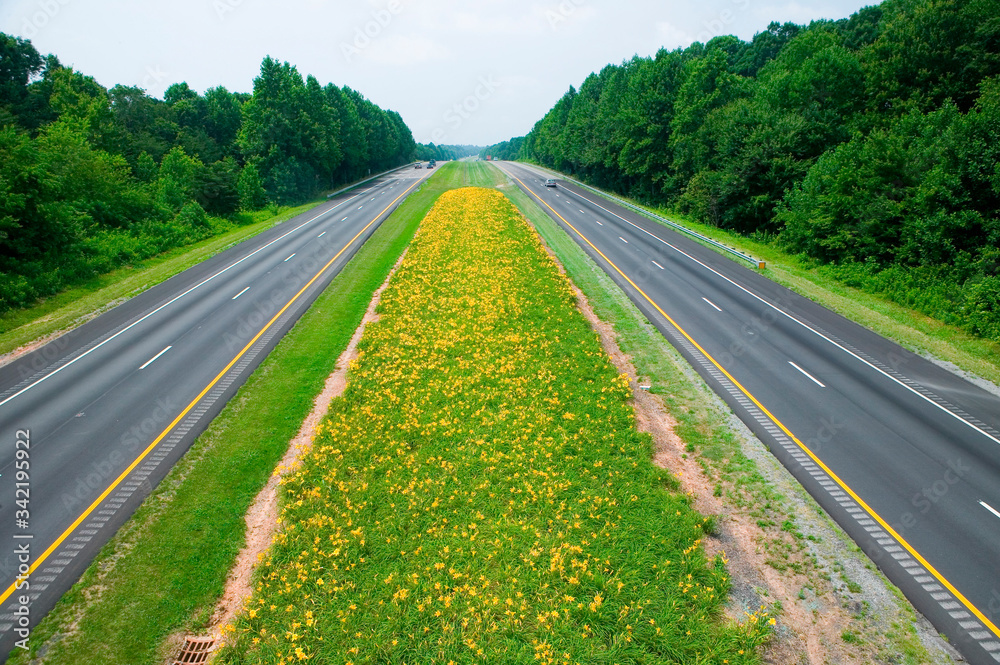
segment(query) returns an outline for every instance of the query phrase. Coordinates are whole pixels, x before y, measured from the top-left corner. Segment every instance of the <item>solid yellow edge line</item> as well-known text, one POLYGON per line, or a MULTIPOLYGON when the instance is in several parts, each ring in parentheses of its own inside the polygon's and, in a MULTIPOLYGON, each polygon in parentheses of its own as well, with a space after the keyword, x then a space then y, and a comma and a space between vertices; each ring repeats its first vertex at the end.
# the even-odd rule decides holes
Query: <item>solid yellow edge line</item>
POLYGON ((779 420, 708 353, 654 301, 584 235, 515 176, 511 175, 526 190, 575 232, 627 281, 639 293, 676 329, 689 341, 773 422, 832 479, 916 559, 970 611, 988 627, 996 636, 1000 638, 1000 629, 945 578, 876 512, 807 447, 779 420))
POLYGON ((0 604, 4 603, 19 587, 72 533, 143 460, 222 378, 239 360, 305 291, 363 234, 391 207, 423 180, 419 180, 394 200, 345 245, 331 260, 320 269, 312 279, 289 300, 286 304, 267 324, 226 366, 199 394, 113 482, 41 555, 30 567, 27 574, 16 579, 0 597, 0 604))

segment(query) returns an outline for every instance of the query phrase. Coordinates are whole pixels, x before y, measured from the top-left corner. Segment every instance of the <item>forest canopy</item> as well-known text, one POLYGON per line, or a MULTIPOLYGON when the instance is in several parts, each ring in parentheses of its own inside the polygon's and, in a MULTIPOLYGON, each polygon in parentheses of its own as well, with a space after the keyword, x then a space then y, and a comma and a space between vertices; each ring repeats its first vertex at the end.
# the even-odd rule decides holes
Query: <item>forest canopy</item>
POLYGON ((995 0, 889 0, 838 21, 817 21, 807 26, 774 23, 747 43, 731 35, 606 67, 567 92, 527 135, 483 150, 497 158, 535 161, 604 188, 689 215, 703 222, 768 241, 813 260, 846 282, 889 297, 982 336, 1000 340, 1000 17, 995 0))
POLYGON ((234 93, 220 86, 200 94, 182 82, 169 87, 160 101, 139 88, 119 85, 107 90, 91 77, 62 65, 55 55, 41 56, 30 41, 0 33, 0 313, 23 306, 91 277, 210 236, 253 218, 248 213, 270 206, 301 203, 338 186, 410 161, 417 150, 410 130, 396 112, 382 109, 351 88, 324 85, 287 63, 265 57, 251 93, 234 93))

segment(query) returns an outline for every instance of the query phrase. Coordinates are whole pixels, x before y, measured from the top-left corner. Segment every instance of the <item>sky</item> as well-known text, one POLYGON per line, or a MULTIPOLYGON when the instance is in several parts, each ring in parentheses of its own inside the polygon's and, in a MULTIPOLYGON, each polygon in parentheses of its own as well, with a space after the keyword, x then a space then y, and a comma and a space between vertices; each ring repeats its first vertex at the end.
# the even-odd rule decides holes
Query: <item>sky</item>
POLYGON ((877 0, 631 0, 622 3, 605 0, 289 0, 278 2, 263 0, 0 0, 0 32, 31 39, 39 53, 52 55, 111 89, 116 84, 137 85, 159 99, 170 85, 184 80, 199 93, 221 84, 232 91, 251 92, 263 58, 268 55, 295 65, 303 76, 311 74, 323 84, 349 85, 383 108, 399 112, 419 143, 488 145, 526 134, 572 84, 578 87, 590 73, 614 63, 730 33, 748 41, 772 21, 805 23, 818 18, 840 19, 877 0))

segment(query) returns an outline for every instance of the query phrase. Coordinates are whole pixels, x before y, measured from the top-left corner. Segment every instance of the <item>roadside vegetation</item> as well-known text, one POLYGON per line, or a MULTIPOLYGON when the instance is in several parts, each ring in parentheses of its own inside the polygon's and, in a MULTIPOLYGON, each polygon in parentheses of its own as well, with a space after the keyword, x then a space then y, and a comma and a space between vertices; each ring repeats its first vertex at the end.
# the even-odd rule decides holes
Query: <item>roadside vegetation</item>
POLYGON ((747 43, 731 35, 606 67, 567 93, 527 136, 483 150, 494 157, 534 161, 597 186, 800 255, 801 264, 843 284, 879 296, 980 337, 1000 343, 1000 153, 1000 28, 993 3, 986 0, 887 0, 839 21, 820 20, 806 26, 774 23, 747 43))
POLYGON ((0 316, 0 355, 11 352, 25 345, 77 326, 127 299, 152 287, 226 249, 302 213, 316 205, 310 203, 290 208, 274 207, 251 213, 237 213, 244 223, 233 224, 221 219, 215 220, 221 228, 230 228, 218 235, 191 245, 180 247, 95 277, 45 299, 33 306, 10 310, 0 316))
POLYGON ((203 631, 209 623, 237 553, 245 543, 245 514, 255 497, 264 486, 313 405, 314 400, 360 322, 375 290, 381 285, 411 239, 419 223, 440 193, 460 183, 459 165, 447 165, 407 198, 371 237, 264 362, 129 521, 102 550, 79 581, 32 633, 31 652, 14 651, 8 663, 91 664, 96 652, 106 660, 134 665, 159 665, 176 655, 177 643, 167 639, 178 633, 203 631))
POLYGON ((739 625, 723 620, 729 582, 721 559, 707 561, 701 547, 707 523, 675 489, 677 483, 651 463, 650 438, 636 432, 628 378, 617 373, 576 305, 573 292, 518 211, 497 191, 469 188, 446 193, 426 218, 401 267, 381 297, 380 321, 367 329, 344 396, 334 401, 301 468, 284 479, 282 530, 260 565, 253 597, 231 631, 232 644, 219 657, 226 663, 355 662, 492 662, 519 663, 760 662, 757 648, 770 634, 770 620, 756 612, 739 625))
POLYGON ((140 88, 118 85, 108 90, 92 78, 61 64, 55 55, 41 56, 29 41, 0 33, 0 248, 0 314, 26 306, 107 273, 256 221, 250 213, 274 206, 297 205, 335 187, 407 162, 417 148, 410 131, 397 113, 381 109, 351 88, 320 84, 313 76, 303 77, 294 66, 265 57, 251 93, 233 93, 219 86, 200 94, 181 82, 168 87, 161 102, 140 88))

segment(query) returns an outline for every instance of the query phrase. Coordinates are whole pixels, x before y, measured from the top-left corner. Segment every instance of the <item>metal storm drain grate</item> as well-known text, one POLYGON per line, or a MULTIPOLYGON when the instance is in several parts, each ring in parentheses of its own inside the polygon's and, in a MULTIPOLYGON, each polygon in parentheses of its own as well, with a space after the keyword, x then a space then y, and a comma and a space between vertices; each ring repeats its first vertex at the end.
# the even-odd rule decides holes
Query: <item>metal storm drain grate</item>
POLYGON ((187 637, 183 648, 177 660, 174 661, 174 665, 181 665, 200 664, 207 663, 211 654, 215 641, 214 637, 187 637))

